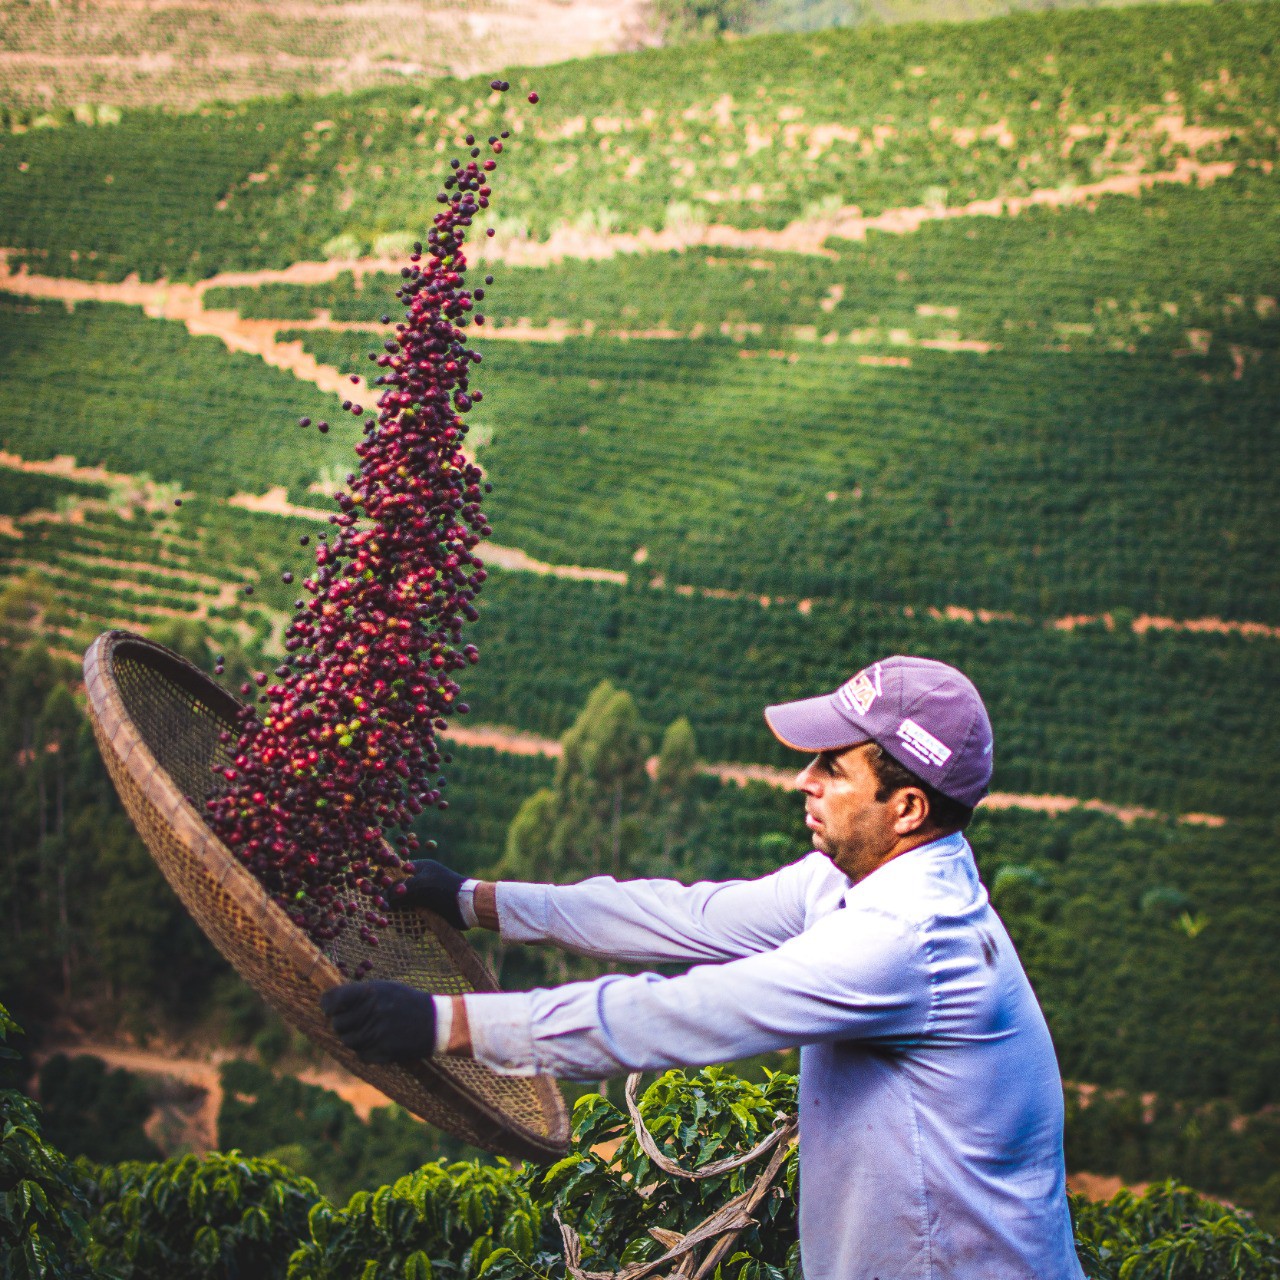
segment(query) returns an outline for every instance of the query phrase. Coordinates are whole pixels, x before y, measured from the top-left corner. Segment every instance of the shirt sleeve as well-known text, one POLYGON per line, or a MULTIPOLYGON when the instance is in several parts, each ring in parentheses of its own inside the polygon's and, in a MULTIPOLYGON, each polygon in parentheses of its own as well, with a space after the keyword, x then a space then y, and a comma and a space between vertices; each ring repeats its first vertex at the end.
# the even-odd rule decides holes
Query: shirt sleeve
POLYGON ((933 990, 925 948, 916 928, 880 911, 838 910, 776 948, 721 965, 701 965, 678 977, 608 975, 597 980, 523 993, 470 994, 466 998, 474 1056, 501 1074, 546 1073, 566 1079, 597 1079, 622 1072, 706 1065, 799 1045, 844 1040, 894 1042, 915 1039, 928 1029, 933 990))
POLYGON ((771 949, 804 930, 809 908, 823 893, 842 895, 849 883, 823 854, 817 852, 755 881, 702 882, 689 887, 672 880, 640 880, 621 882, 601 875, 571 886, 499 882, 496 895, 500 930, 503 940, 527 943, 551 942, 577 954, 636 962, 726 961, 771 949))

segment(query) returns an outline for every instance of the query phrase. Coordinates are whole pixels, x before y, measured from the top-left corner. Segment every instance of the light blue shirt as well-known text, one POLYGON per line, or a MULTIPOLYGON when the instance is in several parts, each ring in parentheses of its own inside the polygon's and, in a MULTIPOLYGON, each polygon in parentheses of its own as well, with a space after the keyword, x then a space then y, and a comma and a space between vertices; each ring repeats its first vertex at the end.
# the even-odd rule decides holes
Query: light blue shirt
POLYGON ((1048 1027, 1008 935, 989 903, 966 839, 957 833, 902 854, 854 885, 819 851, 758 880, 684 885, 662 879, 621 883, 603 876, 572 886, 501 883, 496 893, 501 936, 510 942, 554 943, 581 954, 637 962, 699 962, 682 976, 618 975, 523 993, 468 995, 466 1003, 475 1057, 499 1071, 592 1080, 623 1072, 703 1065, 800 1045, 800 1236, 805 1280, 1081 1280, 1065 1195, 1062 1088, 1048 1027))

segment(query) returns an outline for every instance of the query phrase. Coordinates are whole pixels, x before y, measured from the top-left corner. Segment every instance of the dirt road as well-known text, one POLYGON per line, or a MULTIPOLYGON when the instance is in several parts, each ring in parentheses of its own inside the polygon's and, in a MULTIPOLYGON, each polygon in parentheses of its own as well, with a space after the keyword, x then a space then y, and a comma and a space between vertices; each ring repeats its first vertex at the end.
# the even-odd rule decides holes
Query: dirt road
MULTIPOLYGON (((213 1051, 206 1057, 186 1057, 161 1050, 151 1050, 91 1040, 50 1045, 36 1059, 38 1064, 56 1053, 95 1056, 112 1068, 122 1068, 137 1075, 158 1077, 190 1087, 193 1095, 176 1105, 162 1100, 145 1128, 165 1152, 180 1148, 201 1152, 219 1149, 217 1121, 223 1098, 220 1076, 221 1065, 237 1055, 213 1051)), ((328 1089, 350 1104, 362 1120, 367 1120, 372 1109, 392 1105, 390 1100, 377 1089, 331 1063, 323 1068, 306 1068, 290 1073, 304 1083, 328 1089)))
MULTIPOLYGON (((980 803, 991 810, 1021 809, 1059 815, 1077 808, 1106 814, 1126 823, 1163 816, 1158 811, 1143 807, 1110 804, 1101 800, 1055 795, 1039 795, 993 792, 980 803)), ((476 725, 463 727, 454 723, 445 735, 462 746, 484 747, 517 755, 537 755, 558 759, 562 752, 560 741, 501 726, 476 725)), ((782 789, 793 788, 796 771, 755 764, 705 763, 699 766, 702 772, 742 786, 754 781, 782 789)), ((1189 813, 1180 816, 1179 821, 1186 824, 1219 827, 1226 823, 1220 815, 1189 813)), ((656 768, 657 758, 653 757, 647 762, 650 773, 656 768)))

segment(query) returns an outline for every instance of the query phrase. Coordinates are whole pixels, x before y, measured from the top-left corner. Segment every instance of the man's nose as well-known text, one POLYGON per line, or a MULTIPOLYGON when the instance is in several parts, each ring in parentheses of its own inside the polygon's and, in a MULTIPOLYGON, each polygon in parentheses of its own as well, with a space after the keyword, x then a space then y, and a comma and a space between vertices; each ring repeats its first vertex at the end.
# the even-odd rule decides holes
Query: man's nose
POLYGON ((817 775, 815 771, 816 760, 811 760, 797 775, 793 784, 795 788, 809 794, 816 794, 820 788, 818 784, 817 775))

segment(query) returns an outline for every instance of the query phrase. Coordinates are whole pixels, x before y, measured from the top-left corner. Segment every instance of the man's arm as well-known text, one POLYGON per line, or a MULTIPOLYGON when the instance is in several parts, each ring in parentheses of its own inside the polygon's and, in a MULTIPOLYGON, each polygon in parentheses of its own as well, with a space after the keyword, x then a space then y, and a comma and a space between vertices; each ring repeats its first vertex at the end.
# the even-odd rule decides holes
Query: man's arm
POLYGON ((596 980, 525 993, 475 994, 453 998, 454 1017, 446 1051, 474 1056, 500 1073, 519 1074, 548 1073, 568 1079, 596 1079, 633 1070, 657 1070, 725 1061, 802 1044, 839 1040, 890 1040, 919 1036, 928 1025, 933 993, 924 948, 914 928, 878 912, 839 911, 775 949, 721 965, 700 966, 679 977, 609 975, 596 980))
POLYGON ((824 855, 815 853, 760 879, 684 885, 672 880, 638 880, 622 882, 603 876, 566 886, 504 882, 476 886, 474 905, 477 923, 497 924, 504 940, 525 943, 553 943, 576 954, 635 962, 716 962, 736 959, 772 949, 803 931, 812 911, 829 898, 833 907, 849 884, 824 855))
POLYGON ((803 930, 809 918, 837 905, 849 883, 821 853, 814 854, 757 880, 684 885, 672 880, 617 881, 604 875, 570 886, 468 880, 435 860, 416 861, 413 875, 396 888, 393 905, 427 907, 461 930, 479 925, 500 931, 505 940, 529 943, 553 943, 580 954, 616 959, 677 962, 727 960, 770 949, 803 930))

